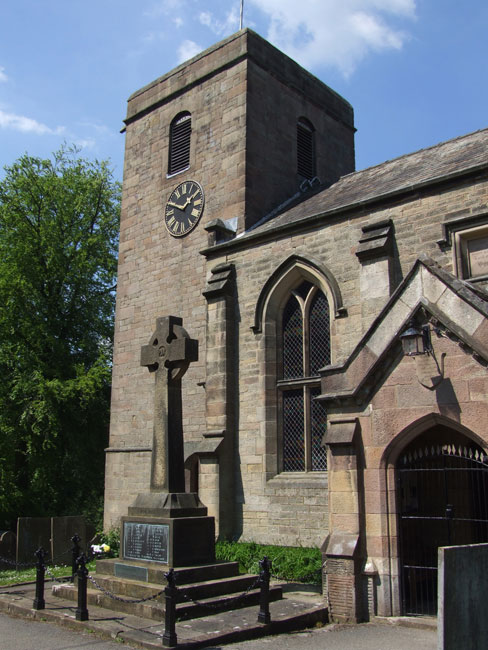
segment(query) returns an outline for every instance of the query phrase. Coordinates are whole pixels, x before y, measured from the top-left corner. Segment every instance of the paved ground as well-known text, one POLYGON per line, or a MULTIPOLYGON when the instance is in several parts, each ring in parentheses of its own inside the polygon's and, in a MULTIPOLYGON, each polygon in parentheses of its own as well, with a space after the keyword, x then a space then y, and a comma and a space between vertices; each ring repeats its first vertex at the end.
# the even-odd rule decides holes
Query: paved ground
MULTIPOLYGON (((285 594, 283 599, 270 604, 271 622, 268 626, 257 623, 257 606, 243 608, 177 623, 178 646, 183 650, 205 647, 215 650, 222 648, 233 650, 378 650, 436 650, 436 633, 435 620, 428 628, 418 629, 419 620, 397 619, 398 625, 393 625, 390 619, 362 625, 324 625, 318 621, 327 620, 321 595, 294 591, 285 594), (315 626, 300 632, 284 632, 304 628, 307 624, 315 626)), ((76 602, 53 596, 47 582, 45 595, 47 607, 39 611, 33 610, 34 584, 27 584, 0 588, 0 650, 69 650, 74 649, 107 650, 124 645, 151 649, 162 647, 163 623, 95 606, 89 606, 89 621, 82 622, 75 619, 76 602)))
MULTIPOLYGON (((225 645, 210 646, 209 650, 274 650, 411 650, 435 650, 437 646, 437 637, 435 629, 419 629, 409 626, 382 624, 364 624, 359 626, 326 626, 322 628, 267 637, 255 640, 225 645)), ((103 640, 87 630, 68 630, 52 623, 27 620, 0 613, 0 650, 111 650, 128 646, 121 642, 103 640)))
POLYGON ((105 641, 86 631, 78 631, 68 630, 51 623, 27 620, 0 613, 0 650, 7 650, 113 650, 124 646, 114 641, 105 641))
MULTIPOLYGON (((409 626, 382 624, 363 624, 352 626, 326 626, 322 628, 268 637, 256 640, 231 644, 224 647, 230 650, 396 650, 437 650, 437 631, 433 629, 420 629, 409 626)), ((216 646, 213 650, 217 650, 221 646, 216 646)))

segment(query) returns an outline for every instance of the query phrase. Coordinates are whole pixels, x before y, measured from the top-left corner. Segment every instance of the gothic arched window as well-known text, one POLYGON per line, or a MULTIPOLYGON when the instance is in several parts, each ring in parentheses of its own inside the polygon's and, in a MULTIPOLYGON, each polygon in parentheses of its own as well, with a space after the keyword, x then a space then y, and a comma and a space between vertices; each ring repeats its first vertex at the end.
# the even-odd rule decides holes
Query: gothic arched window
POLYGON ((175 117, 172 122, 170 128, 169 156, 168 165, 168 174, 174 174, 188 168, 190 164, 191 117, 190 112, 182 112, 175 117))
POLYGON ((327 469, 327 460, 326 449, 320 446, 326 425, 326 412, 322 403, 313 399, 320 394, 319 368, 331 363, 329 302, 325 294, 311 282, 305 280, 290 294, 283 309, 281 321, 281 370, 277 384, 278 388, 281 417, 281 470, 287 472, 322 471, 327 469))

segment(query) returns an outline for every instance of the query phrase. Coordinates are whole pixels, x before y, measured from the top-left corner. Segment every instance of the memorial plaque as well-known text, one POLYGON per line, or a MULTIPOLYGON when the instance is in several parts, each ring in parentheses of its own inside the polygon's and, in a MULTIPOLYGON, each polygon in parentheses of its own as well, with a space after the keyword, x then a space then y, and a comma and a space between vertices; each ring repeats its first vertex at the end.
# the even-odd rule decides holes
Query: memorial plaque
POLYGON ((168 563, 169 526, 166 524, 157 524, 129 522, 125 521, 123 525, 123 555, 124 559, 146 560, 164 563, 168 563))
POLYGON ((127 565, 116 563, 114 566, 114 574, 116 577, 125 578, 146 582, 148 582, 148 572, 147 568, 131 565, 127 565))

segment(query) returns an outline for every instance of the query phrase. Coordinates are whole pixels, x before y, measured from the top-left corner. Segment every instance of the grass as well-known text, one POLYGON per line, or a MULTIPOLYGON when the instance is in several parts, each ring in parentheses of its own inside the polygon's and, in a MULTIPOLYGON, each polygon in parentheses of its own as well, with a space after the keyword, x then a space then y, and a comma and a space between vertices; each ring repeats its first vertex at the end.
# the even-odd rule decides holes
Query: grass
MULTIPOLYGON (((216 546, 216 559, 223 561, 238 561, 241 573, 259 574, 259 561, 266 555, 272 562, 272 575, 286 581, 321 585, 321 574, 322 560, 320 550, 316 548, 298 547, 289 547, 269 545, 261 545, 251 542, 239 542, 217 541, 216 546)), ((12 585, 18 583, 36 581, 36 568, 16 570, 0 565, 0 586, 12 585)), ((57 579, 71 575, 71 566, 61 566, 48 567, 57 579)), ((118 540, 115 532, 111 532, 108 540, 115 555, 118 548, 118 540)), ((86 565, 91 572, 95 567, 95 560, 86 565)), ((46 579, 51 577, 47 572, 46 579)))
MULTIPOLYGON (((20 583, 27 582, 32 582, 36 580, 36 567, 23 569, 3 568, 0 565, 0 586, 9 586, 20 583)), ((50 566, 48 564, 49 573, 46 572, 46 579, 51 579, 51 574, 58 578, 66 577, 71 575, 71 566, 60 565, 50 566)), ((87 563, 87 567, 91 572, 95 567, 95 561, 87 563)))
POLYGON ((216 545, 216 559, 224 561, 238 561, 241 572, 259 574, 259 561, 266 555, 272 562, 271 575, 287 581, 321 585, 321 574, 322 560, 320 550, 316 548, 298 547, 289 547, 269 545, 261 545, 251 542, 236 542, 218 541, 216 545))

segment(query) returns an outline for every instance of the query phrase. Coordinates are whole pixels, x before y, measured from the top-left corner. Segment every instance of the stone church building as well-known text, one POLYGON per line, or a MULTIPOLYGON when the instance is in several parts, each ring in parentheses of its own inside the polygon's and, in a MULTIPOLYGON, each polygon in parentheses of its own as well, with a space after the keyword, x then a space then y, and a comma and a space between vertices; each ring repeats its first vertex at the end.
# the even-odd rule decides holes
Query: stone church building
POLYGON ((321 547, 324 555, 324 591, 334 620, 364 620, 368 615, 435 614, 437 546, 488 541, 488 293, 488 129, 471 134, 355 172, 353 110, 348 102, 249 29, 244 29, 137 91, 128 100, 115 337, 110 445, 106 456, 105 526, 116 525, 136 496, 149 486, 153 419, 153 378, 141 364, 141 347, 150 340, 158 316, 178 315, 191 338, 199 340, 199 358, 183 377, 183 415, 187 490, 196 492, 214 517, 220 537, 284 545, 321 547))

